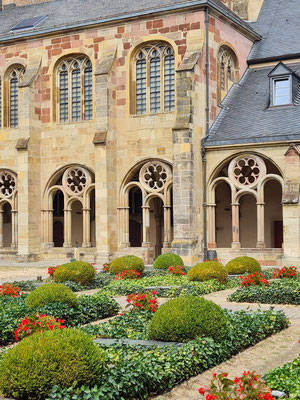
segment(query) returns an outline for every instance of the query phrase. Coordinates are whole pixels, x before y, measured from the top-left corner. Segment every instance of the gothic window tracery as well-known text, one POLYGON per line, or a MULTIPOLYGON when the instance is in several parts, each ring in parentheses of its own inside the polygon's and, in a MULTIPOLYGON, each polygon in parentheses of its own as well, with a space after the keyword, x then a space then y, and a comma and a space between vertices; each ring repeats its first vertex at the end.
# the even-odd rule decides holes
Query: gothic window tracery
POLYGON ((175 107, 175 61, 174 50, 169 44, 161 42, 157 42, 148 44, 137 52, 135 56, 135 108, 134 113, 139 114, 153 113, 173 111, 175 107))
POLYGON ((219 51, 218 58, 218 101, 221 101, 231 87, 233 83, 237 81, 237 58, 234 52, 230 48, 226 46, 222 46, 219 51))
POLYGON ((58 121, 62 123, 67 122, 75 122, 83 120, 91 120, 93 117, 93 89, 92 64, 89 58, 85 56, 74 56, 63 60, 58 66, 57 72, 58 100, 57 105, 58 109, 57 111, 58 121))

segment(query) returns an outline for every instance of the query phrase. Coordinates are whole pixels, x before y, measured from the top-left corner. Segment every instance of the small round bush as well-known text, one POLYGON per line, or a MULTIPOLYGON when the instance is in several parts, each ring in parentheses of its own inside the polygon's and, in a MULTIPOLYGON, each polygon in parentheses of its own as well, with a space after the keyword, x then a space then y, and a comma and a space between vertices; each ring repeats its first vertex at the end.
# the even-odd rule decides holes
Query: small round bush
POLYGON ((229 274, 243 274, 248 272, 251 273, 257 272, 261 272, 261 267, 258 261, 251 257, 243 256, 242 257, 238 257, 233 259, 226 264, 225 268, 229 274))
POLYGON ((143 273, 144 269, 144 263, 142 259, 136 256, 131 255, 127 255, 125 256, 119 257, 113 260, 110 265, 110 270, 109 268, 110 273, 117 274, 125 270, 135 270, 138 272, 143 273))
POLYGON ((60 303, 64 303, 72 307, 77 307, 79 303, 77 298, 75 294, 66 286, 62 284, 53 283, 49 284, 46 284, 37 288, 29 294, 25 301, 27 306, 30 308, 34 308, 43 306, 49 303, 59 302, 60 303))
POLYGON ((60 282, 71 281, 79 283, 84 286, 88 286, 94 281, 96 274, 95 270, 92 265, 86 262, 75 261, 60 265, 55 271, 53 275, 55 282, 60 282))
POLYGON ((207 261, 198 264, 190 269, 187 274, 190 281, 204 281, 212 279, 215 279, 221 283, 225 283, 227 281, 227 277, 228 275, 226 270, 223 265, 215 261, 207 261))
POLYGON ((224 339, 228 331, 228 324, 227 319, 221 307, 212 302, 199 297, 188 296, 170 300, 160 306, 152 318, 148 327, 148 333, 150 338, 156 340, 166 341, 185 342, 196 338, 200 336, 211 337, 218 341, 224 339))
POLYGON ((6 396, 18 399, 45 399, 55 384, 63 388, 71 387, 74 382, 79 385, 92 385, 96 383, 103 372, 103 368, 105 360, 105 352, 93 344, 92 338, 82 331, 77 329, 68 328, 68 329, 48 331, 41 334, 34 334, 24 339, 17 345, 8 351, 3 358, 0 365, 0 392, 6 396))
POLYGON ((167 270, 171 266, 179 266, 184 267, 184 263, 181 257, 176 254, 170 253, 165 253, 167 254, 162 254, 158 256, 155 260, 152 266, 156 269, 160 269, 167 270))

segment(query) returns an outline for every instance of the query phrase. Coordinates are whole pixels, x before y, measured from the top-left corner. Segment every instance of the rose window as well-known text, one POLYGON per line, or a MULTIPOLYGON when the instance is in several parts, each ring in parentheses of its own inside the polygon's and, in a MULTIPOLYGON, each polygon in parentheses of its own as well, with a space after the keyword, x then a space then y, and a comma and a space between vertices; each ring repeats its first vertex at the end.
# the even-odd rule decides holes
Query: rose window
POLYGON ((251 186, 255 184, 259 178, 260 174, 260 167, 255 159, 246 157, 245 157, 235 161, 233 168, 233 175, 235 179, 240 185, 247 186, 251 186))
POLYGON ((0 174, 0 193, 2 197, 10 197, 14 191, 16 187, 16 182, 15 178, 10 172, 6 171, 2 171, 0 174))
POLYGON ((64 174, 63 180, 63 184, 66 190, 70 195, 74 196, 82 194, 84 190, 91 181, 90 175, 84 169, 79 167, 75 168, 69 168, 64 174))
POLYGON ((141 169, 140 176, 140 180, 145 188, 152 191, 152 190, 159 191, 163 189, 169 177, 170 173, 166 166, 160 163, 148 163, 141 169))

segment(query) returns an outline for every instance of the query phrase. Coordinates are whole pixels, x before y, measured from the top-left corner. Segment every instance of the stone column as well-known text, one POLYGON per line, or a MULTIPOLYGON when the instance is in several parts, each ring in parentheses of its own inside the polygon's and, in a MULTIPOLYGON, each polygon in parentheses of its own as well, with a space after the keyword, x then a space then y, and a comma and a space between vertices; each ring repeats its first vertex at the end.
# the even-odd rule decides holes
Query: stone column
POLYGON ((216 231, 215 216, 216 204, 207 204, 207 214, 208 222, 207 226, 208 230, 208 248, 210 249, 215 248, 217 247, 216 240, 216 231))
POLYGON ((91 208, 83 208, 83 240, 82 247, 91 247, 90 228, 90 218, 91 208))
POLYGON ((241 246, 239 232, 239 203, 232 203, 232 246, 231 244, 232 249, 240 249, 241 246))
POLYGON ((4 245, 3 240, 3 217, 4 211, 2 210, 0 210, 0 248, 3 248, 4 245))
POLYGON ((71 239, 72 219, 72 210, 70 209, 64 209, 64 242, 63 247, 67 247, 68 248, 72 247, 71 239))
POLYGON ((17 217, 18 215, 17 210, 13 210, 12 208, 11 212, 12 222, 12 237, 11 248, 13 249, 17 249, 17 217))
POLYGON ((150 247, 150 206, 142 206, 143 227, 143 238, 142 247, 150 247))
POLYGON ((257 242, 256 247, 259 248, 265 248, 265 244, 264 233, 265 230, 264 225, 264 204, 266 203, 259 203, 258 201, 257 206, 257 242))
POLYGON ((163 247, 166 248, 170 248, 171 246, 171 206, 169 205, 164 205, 164 240, 163 247))

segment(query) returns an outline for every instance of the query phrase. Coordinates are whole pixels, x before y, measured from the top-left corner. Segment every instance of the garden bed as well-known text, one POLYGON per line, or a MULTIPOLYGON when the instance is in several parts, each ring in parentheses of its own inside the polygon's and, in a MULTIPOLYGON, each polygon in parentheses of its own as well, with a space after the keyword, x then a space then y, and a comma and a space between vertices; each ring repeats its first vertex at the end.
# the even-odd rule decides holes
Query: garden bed
POLYGON ((75 308, 62 303, 52 303, 33 309, 28 308, 25 302, 27 294, 24 294, 18 297, 10 297, 6 296, 0 297, 0 345, 4 345, 14 340, 14 332, 18 325, 24 317, 36 313, 50 315, 64 320, 66 326, 77 326, 115 315, 118 311, 119 307, 115 300, 100 292, 99 292, 92 296, 88 296, 82 295, 78 297, 79 306, 75 308))
MULTIPOLYGON (((180 382, 217 365, 244 349, 255 344, 261 340, 287 327, 287 321, 283 313, 271 311, 261 312, 238 312, 226 311, 230 326, 229 332, 224 340, 217 342, 210 338, 200 337, 184 344, 180 347, 171 346, 146 348, 138 345, 114 344, 109 346, 99 345, 106 350, 108 359, 106 364, 110 366, 99 380, 99 384, 91 388, 87 387, 62 389, 55 386, 47 399, 82 399, 84 395, 93 395, 99 400, 116 400, 145 399, 151 394, 160 393, 171 388, 180 382)), ((99 326, 92 326, 84 328, 88 332, 113 338, 138 338, 142 340, 147 340, 147 326, 151 318, 148 312, 129 312, 99 326)))
POLYGON ((287 394, 290 400, 300 400, 300 354, 295 360, 280 367, 274 369, 269 372, 264 378, 269 387, 270 387, 274 390, 278 390, 283 392, 287 394))
POLYGON ((277 279, 269 282, 269 286, 252 286, 240 288, 235 292, 228 297, 228 301, 243 302, 255 303, 274 304, 289 304, 300 305, 300 279, 298 278, 296 279, 277 279))

